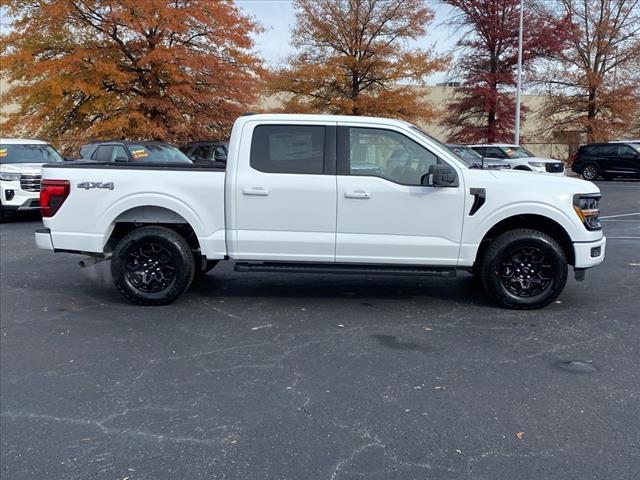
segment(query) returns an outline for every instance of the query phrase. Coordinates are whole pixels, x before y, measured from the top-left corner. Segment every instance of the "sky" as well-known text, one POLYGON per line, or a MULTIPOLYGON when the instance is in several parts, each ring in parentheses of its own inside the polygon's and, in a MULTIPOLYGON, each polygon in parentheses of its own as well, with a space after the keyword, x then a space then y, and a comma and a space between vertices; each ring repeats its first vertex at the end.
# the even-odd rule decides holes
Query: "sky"
MULTIPOLYGON (((290 31, 295 21, 294 10, 290 0, 236 0, 236 4, 245 12, 253 17, 265 28, 264 32, 255 37, 255 46, 260 55, 266 60, 269 66, 276 66, 282 63, 285 58, 295 50, 290 46, 290 31)), ((443 23, 453 14, 451 8, 433 0, 427 0, 436 14, 435 20, 428 28, 429 34, 417 42, 417 46, 424 48, 434 47, 435 51, 439 53, 447 53, 452 50, 459 36, 443 23)), ((447 80, 446 72, 441 72, 433 75, 427 79, 428 84, 433 84, 447 80)))

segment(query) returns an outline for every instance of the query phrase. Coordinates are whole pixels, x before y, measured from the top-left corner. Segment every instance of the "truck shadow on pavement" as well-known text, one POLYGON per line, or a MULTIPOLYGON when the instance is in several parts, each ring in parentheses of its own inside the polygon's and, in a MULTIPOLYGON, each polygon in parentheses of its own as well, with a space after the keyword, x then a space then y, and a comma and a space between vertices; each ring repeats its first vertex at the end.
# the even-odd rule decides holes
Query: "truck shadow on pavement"
POLYGON ((306 274, 297 275, 283 274, 260 274, 216 275, 215 271, 193 284, 185 296, 187 297, 200 296, 219 299, 231 298, 274 299, 352 299, 364 307, 373 307, 378 299, 410 300, 421 303, 430 302, 496 307, 494 303, 488 298, 480 282, 465 272, 460 272, 456 278, 448 279, 433 277, 377 276, 333 275, 329 276, 306 274))

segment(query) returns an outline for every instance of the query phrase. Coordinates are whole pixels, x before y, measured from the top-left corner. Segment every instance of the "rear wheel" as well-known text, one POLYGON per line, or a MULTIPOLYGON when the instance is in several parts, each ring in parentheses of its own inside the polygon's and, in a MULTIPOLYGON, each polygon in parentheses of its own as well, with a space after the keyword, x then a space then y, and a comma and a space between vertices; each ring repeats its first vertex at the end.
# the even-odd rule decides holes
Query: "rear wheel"
POLYGON ((483 283, 489 295, 504 307, 516 309, 536 309, 548 305, 560 294, 566 284, 568 268, 566 257, 560 245, 551 237, 539 231, 526 229, 519 229, 503 233, 490 244, 482 258, 480 270, 483 283))
POLYGON ((600 173, 598 167, 594 164, 588 164, 586 165, 585 165, 582 172, 582 176, 585 180, 592 181, 593 181, 597 179, 600 173))
POLYGON ((188 289, 194 277, 195 266, 190 244, 179 234, 170 228, 153 226, 140 228, 129 232, 115 247, 111 267, 111 272, 115 286, 131 302, 141 305, 164 305, 172 302, 188 289))

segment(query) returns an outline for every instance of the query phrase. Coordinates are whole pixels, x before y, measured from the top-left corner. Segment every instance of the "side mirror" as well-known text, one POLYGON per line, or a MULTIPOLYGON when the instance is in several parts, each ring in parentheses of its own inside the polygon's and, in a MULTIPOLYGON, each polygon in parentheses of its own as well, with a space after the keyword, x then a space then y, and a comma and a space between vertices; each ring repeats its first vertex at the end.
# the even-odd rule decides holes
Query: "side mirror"
POLYGON ((446 164, 438 164, 429 166, 429 172, 422 177, 421 184, 426 186, 441 187, 458 187, 459 185, 458 177, 456 171, 450 166, 446 164))
POLYGON ((116 157, 114 161, 117 163, 127 163, 129 161, 128 158, 124 157, 116 157))
POLYGON ((227 160, 227 155, 223 154, 216 154, 218 153, 214 154, 214 161, 221 162, 226 162, 227 160))

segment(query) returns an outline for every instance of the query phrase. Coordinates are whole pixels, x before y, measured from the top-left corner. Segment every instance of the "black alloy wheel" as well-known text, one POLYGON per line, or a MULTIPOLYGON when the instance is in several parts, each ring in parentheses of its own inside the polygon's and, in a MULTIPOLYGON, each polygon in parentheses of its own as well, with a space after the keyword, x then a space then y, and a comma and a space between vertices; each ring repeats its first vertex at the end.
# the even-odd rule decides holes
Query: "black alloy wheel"
POLYGON ((530 229, 518 229, 505 232, 494 239, 486 249, 480 262, 479 272, 486 291, 502 306, 515 309, 537 309, 549 304, 559 295, 565 286, 568 274, 568 264, 564 251, 557 241, 549 235, 539 231, 530 229))
POLYGON ((126 271, 125 276, 126 280, 135 288, 146 293, 154 293, 165 290, 170 287, 175 280, 176 266, 169 251, 163 246, 152 242, 147 243, 143 243, 129 250, 125 266, 126 271))
POLYGON ((191 247, 185 238, 170 228, 158 226, 145 226, 131 231, 118 242, 113 253, 111 271, 114 283, 123 296, 132 302, 141 305, 164 305, 172 302, 188 289, 193 280, 195 271, 194 257, 191 247))
POLYGON ((502 284, 506 289, 515 295, 521 297, 531 297, 539 294, 549 287, 551 284, 554 272, 551 264, 546 258, 545 254, 541 249, 534 247, 521 247, 511 252, 508 258, 502 262, 502 268, 500 276, 502 284))

